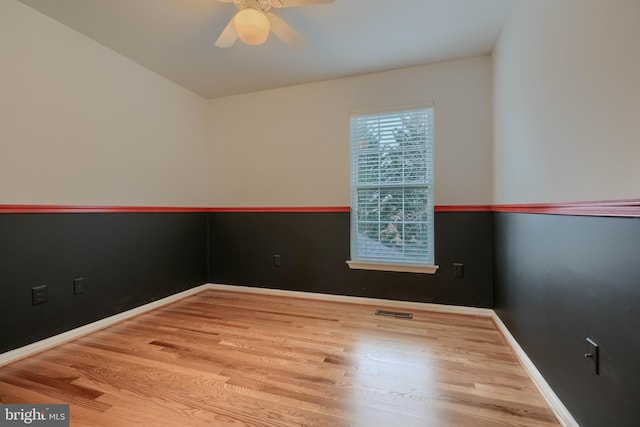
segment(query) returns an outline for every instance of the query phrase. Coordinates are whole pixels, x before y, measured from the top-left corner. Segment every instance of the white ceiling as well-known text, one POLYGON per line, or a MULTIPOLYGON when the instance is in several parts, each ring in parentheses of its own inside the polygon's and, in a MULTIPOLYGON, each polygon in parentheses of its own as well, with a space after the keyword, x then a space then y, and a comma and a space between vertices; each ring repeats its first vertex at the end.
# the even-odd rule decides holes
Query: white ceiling
POLYGON ((207 98, 211 98, 392 69, 490 53, 504 24, 513 0, 335 0, 336 3, 274 10, 305 37, 308 45, 301 51, 292 50, 272 34, 263 46, 248 46, 239 41, 230 49, 215 48, 215 41, 237 9, 232 3, 223 4, 216 0, 19 0, 24 3, 186 88, 207 98))

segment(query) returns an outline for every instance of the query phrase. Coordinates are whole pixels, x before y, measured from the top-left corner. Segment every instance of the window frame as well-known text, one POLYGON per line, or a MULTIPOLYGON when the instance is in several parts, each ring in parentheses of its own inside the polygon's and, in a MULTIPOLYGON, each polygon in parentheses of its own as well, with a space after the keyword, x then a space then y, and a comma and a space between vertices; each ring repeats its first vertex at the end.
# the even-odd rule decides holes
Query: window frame
MULTIPOLYGON (((433 182, 434 144, 435 137, 434 133, 435 113, 434 103, 418 105, 405 106, 369 111, 352 111, 350 117, 350 182, 351 198, 350 241, 351 249, 350 258, 347 262, 350 269, 356 269, 434 274, 439 267, 435 265, 434 224, 433 182), (354 134, 354 123, 357 127, 359 119, 380 120, 385 117, 399 117, 422 112, 427 112, 429 121, 427 127, 428 134, 425 135, 425 152, 426 158, 424 182, 417 183, 404 180, 389 185, 385 183, 379 182, 377 188, 388 187, 403 191, 403 205, 405 200, 404 191, 408 188, 418 188, 426 190, 427 204, 427 220, 421 223, 427 227, 427 247, 426 252, 427 257, 423 263, 414 260, 407 262, 395 262, 389 259, 381 259, 385 256, 368 257, 358 253, 358 240, 361 240, 358 226, 362 222, 357 218, 358 212, 358 190, 363 191, 368 188, 376 188, 375 184, 371 187, 359 180, 361 170, 358 166, 357 152, 358 136, 354 134)), ((383 221, 378 218, 378 225, 383 221)), ((403 251, 405 247, 403 243, 403 251)))

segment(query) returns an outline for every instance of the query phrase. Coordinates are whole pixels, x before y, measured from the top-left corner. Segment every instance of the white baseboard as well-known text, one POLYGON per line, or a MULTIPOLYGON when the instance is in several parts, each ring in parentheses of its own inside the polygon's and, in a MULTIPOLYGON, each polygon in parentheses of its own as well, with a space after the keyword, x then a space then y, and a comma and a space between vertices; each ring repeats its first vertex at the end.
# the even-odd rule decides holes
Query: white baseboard
POLYGON ((565 427, 579 427, 579 425, 561 401, 553 391, 542 375, 509 331, 497 314, 493 312, 492 318, 498 329, 502 334, 525 370, 547 402, 560 422, 565 427))
POLYGON ((437 312, 482 316, 489 317, 493 316, 493 311, 489 309, 401 301, 325 294, 242 286, 214 284, 208 283, 144 305, 71 330, 14 350, 0 354, 0 367, 80 337, 105 328, 132 317, 195 294, 208 289, 285 296, 300 298, 371 305, 382 305, 389 307, 437 312))
POLYGON ((144 305, 100 320, 54 336, 14 350, 0 354, 0 367, 59 345, 66 342, 105 328, 132 317, 146 312, 176 301, 202 291, 208 289, 208 285, 202 285, 144 305))
POLYGON ((83 326, 29 345, 4 353, 0 354, 0 367, 69 341, 110 326, 122 321, 203 291, 208 289, 301 298, 327 301, 344 302, 357 304, 372 305, 445 313, 471 315, 491 318, 510 346, 523 367, 564 427, 580 427, 509 331, 496 313, 490 309, 435 304, 337 295, 241 286, 216 284, 209 283, 179 293, 83 326))
POLYGON ((390 307, 455 314, 461 314, 487 317, 489 318, 493 316, 493 310, 490 309, 426 303, 403 301, 361 297, 326 294, 297 291, 283 290, 232 285, 208 284, 209 289, 224 290, 238 292, 284 296, 299 298, 349 303, 367 305, 382 305, 390 307))

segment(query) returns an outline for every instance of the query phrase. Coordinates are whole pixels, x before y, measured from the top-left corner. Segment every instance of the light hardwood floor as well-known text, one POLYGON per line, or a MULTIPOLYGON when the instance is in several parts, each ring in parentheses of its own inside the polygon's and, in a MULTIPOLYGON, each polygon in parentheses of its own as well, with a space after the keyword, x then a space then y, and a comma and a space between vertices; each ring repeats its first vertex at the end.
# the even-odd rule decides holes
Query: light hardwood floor
POLYGON ((481 317, 413 311, 413 320, 374 316, 375 310, 392 308, 212 290, 208 290, 4 367, 0 367, 0 403, 70 403, 71 426, 202 426, 361 426, 365 427, 452 426, 555 426, 560 425, 490 319, 481 317))

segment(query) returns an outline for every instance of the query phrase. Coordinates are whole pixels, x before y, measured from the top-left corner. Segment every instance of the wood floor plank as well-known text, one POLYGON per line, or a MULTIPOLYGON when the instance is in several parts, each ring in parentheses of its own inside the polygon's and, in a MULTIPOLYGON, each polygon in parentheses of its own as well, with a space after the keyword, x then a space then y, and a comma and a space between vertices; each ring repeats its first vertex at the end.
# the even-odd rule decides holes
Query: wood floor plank
POLYGON ((4 367, 0 367, 0 403, 70 403, 72 426, 312 426, 549 426, 560 425, 490 319, 467 315, 414 311, 412 320, 375 316, 375 309, 398 311, 391 306, 353 304, 217 290, 208 290, 4 367))

